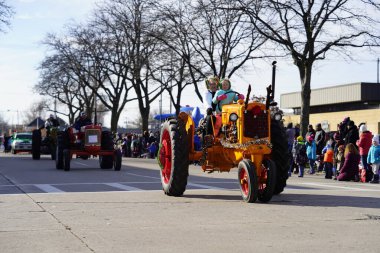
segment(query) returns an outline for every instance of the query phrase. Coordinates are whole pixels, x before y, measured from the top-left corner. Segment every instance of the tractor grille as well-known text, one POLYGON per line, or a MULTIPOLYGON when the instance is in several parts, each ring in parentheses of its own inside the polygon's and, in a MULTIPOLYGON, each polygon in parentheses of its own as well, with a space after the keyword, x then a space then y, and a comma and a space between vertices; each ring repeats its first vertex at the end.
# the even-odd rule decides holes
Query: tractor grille
POLYGON ((269 136, 268 115, 262 111, 255 117, 252 111, 246 111, 244 114, 244 135, 245 137, 254 138, 262 138, 267 137, 269 136))
POLYGON ((98 129, 86 129, 85 132, 85 145, 93 145, 100 146, 100 130, 98 129))

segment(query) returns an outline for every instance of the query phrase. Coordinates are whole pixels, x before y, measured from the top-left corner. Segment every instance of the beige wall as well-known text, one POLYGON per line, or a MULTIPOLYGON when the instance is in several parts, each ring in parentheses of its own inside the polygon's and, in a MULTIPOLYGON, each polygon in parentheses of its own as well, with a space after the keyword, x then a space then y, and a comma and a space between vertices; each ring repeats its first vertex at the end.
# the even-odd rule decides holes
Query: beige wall
MULTIPOLYGON (((346 117, 350 117, 350 119, 354 121, 357 126, 362 122, 366 123, 368 130, 375 134, 379 134, 380 114, 380 109, 371 109, 369 110, 361 110, 340 112, 326 113, 314 114, 310 114, 309 122, 315 127, 316 124, 325 122, 328 126, 330 131, 334 131, 337 130, 337 125, 346 117)), ((291 122, 294 124, 300 123, 300 115, 284 115, 284 126, 291 122)))

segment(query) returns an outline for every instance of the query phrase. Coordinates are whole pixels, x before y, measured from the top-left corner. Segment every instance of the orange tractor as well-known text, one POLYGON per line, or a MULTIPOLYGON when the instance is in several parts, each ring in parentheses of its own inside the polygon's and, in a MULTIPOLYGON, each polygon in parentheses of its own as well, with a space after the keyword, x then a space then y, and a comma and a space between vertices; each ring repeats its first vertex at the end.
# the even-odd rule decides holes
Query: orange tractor
POLYGON ((114 168, 115 172, 121 170, 122 158, 122 154, 120 149, 114 143, 113 137, 111 131, 102 131, 102 126, 95 124, 82 127, 80 131, 76 131, 74 127, 69 127, 64 131, 58 132, 57 140, 56 159, 56 168, 68 171, 70 170, 70 161, 75 154, 77 158, 87 159, 91 156, 99 156, 99 164, 101 169, 109 169, 114 168))
POLYGON ((230 104, 222 106, 222 126, 218 134, 216 129, 213 134, 204 135, 201 151, 194 150, 194 135, 198 132, 191 117, 185 113, 181 112, 176 119, 169 119, 162 124, 159 153, 157 158, 161 169, 161 179, 163 190, 169 196, 182 196, 186 188, 190 163, 196 162, 201 165, 203 172, 228 172, 233 168, 238 167, 238 180, 243 200, 247 202, 254 202, 258 199, 262 202, 268 202, 274 194, 280 194, 286 185, 286 181, 288 177, 289 157, 285 132, 281 124, 282 114, 271 112, 271 108, 278 104, 272 101, 274 97, 275 65, 274 61, 273 66, 272 84, 267 89, 266 103, 249 101, 250 87, 245 101, 241 100, 234 104, 230 104))

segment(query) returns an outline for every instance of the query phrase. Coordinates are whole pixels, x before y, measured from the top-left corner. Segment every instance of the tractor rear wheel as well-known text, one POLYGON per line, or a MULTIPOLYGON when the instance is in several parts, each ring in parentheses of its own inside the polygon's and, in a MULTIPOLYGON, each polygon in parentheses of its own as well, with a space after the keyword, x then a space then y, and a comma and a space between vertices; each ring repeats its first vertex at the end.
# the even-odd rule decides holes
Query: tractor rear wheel
POLYGON ((40 159, 41 149, 41 134, 40 130, 36 129, 37 130, 33 130, 32 135, 32 156, 33 160, 38 160, 40 159))
POLYGON ((259 179, 258 186, 258 199, 262 202, 266 202, 270 201, 273 195, 275 189, 276 183, 276 167, 275 163, 271 160, 263 160, 262 165, 261 175, 259 179))
POLYGON ((184 123, 182 120, 171 119, 164 122, 162 126, 160 140, 160 150, 157 158, 161 167, 161 181, 164 193, 171 196, 182 196, 186 188, 189 171, 189 145, 184 123))
POLYGON ((276 172, 276 185, 274 190, 274 194, 280 194, 284 189, 286 185, 286 182, 288 178, 288 174, 290 154, 288 152, 288 147, 286 134, 284 128, 281 126, 279 121, 273 120, 271 122, 271 141, 273 146, 272 149, 272 156, 271 158, 274 162, 277 168, 276 172))
POLYGON ((257 176, 254 164, 249 160, 248 159, 244 159, 238 163, 238 175, 239 185, 243 199, 245 202, 252 203, 256 201, 258 196, 258 183, 257 176))
POLYGON ((64 149, 63 152, 63 167, 64 171, 70 171, 70 167, 71 157, 70 150, 68 149, 64 149))

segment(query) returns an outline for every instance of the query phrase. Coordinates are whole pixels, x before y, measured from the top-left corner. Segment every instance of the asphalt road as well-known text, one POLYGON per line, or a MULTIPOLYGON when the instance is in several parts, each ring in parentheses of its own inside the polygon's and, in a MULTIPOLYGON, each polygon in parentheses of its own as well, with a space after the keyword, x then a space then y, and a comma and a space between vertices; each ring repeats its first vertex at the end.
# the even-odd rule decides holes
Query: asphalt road
POLYGON ((305 176, 304 178, 292 177, 288 180, 288 186, 282 194, 273 197, 272 201, 266 204, 258 203, 248 204, 242 201, 238 187, 236 170, 226 173, 203 173, 199 167, 191 166, 188 187, 183 197, 168 197, 162 193, 158 167, 154 160, 142 159, 124 159, 121 171, 101 170, 96 159, 72 160, 72 170, 68 172, 56 170, 53 162, 47 156, 38 161, 33 161, 30 155, 6 155, 0 152, 0 252, 185 252, 368 252, 380 252, 380 185, 349 182, 339 182, 324 179, 322 175, 305 176))

